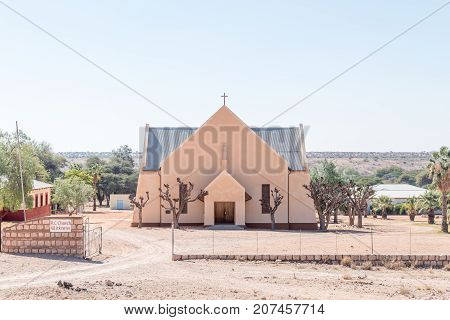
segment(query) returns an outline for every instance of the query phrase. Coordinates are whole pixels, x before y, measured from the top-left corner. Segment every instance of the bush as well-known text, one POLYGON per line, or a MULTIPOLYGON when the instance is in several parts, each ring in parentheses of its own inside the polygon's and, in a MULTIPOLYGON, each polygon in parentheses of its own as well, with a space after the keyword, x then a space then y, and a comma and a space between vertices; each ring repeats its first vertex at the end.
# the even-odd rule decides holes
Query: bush
POLYGON ((361 267, 364 271, 365 270, 372 270, 372 263, 369 261, 367 261, 365 262, 361 265, 361 267))
POLYGON ((385 261, 384 265, 387 269, 394 270, 400 270, 404 268, 406 266, 404 262, 402 261, 395 260, 385 261))
POLYGON ((350 257, 346 256, 347 257, 343 257, 343 259, 341 261, 341 265, 345 267, 351 267, 352 265, 352 259, 350 257))

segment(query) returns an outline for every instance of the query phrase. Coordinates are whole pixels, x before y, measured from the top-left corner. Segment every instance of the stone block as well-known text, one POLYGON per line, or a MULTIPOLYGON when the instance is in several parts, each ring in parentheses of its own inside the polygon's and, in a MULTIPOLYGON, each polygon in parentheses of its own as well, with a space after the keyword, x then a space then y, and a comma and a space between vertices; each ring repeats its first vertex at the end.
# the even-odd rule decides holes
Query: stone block
POLYGON ((42 222, 43 225, 49 225, 50 224, 50 220, 48 219, 44 219, 42 222))
POLYGON ((37 226, 33 224, 34 225, 30 225, 29 228, 31 230, 36 230, 37 228, 37 226))
POLYGON ((42 225, 37 225, 37 229, 39 230, 43 230, 44 228, 44 226, 42 225))

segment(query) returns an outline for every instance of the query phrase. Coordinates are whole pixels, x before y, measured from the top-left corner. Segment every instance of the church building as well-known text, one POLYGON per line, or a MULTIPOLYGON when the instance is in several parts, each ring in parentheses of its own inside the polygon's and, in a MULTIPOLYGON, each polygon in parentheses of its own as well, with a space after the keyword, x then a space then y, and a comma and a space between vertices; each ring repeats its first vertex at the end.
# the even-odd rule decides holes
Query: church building
MULTIPOLYGON (((159 196, 159 188, 164 189, 165 184, 169 185, 172 197, 177 198, 179 194, 177 178, 194 185, 193 196, 195 197, 201 189, 209 193, 200 199, 187 204, 179 218, 180 225, 205 226, 228 224, 250 228, 270 228, 271 224, 269 209, 273 202, 271 192, 276 186, 284 197, 275 215, 277 229, 290 229, 317 230, 317 225, 313 203, 303 185, 309 183, 310 178, 306 161, 305 138, 302 125, 291 127, 249 127, 224 104, 200 128, 182 127, 154 127, 146 126, 141 148, 143 152, 136 195, 145 197, 148 191, 150 199, 142 211, 143 226, 169 226, 172 221, 172 213, 162 207, 162 200, 159 196)), ((131 226, 137 226, 139 212, 135 209, 131 226)))

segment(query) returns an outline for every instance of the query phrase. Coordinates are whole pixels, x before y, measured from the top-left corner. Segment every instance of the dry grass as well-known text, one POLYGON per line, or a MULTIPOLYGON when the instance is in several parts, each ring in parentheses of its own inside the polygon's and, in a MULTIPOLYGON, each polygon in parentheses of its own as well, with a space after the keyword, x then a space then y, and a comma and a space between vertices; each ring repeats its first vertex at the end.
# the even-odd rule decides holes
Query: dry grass
POLYGON ((398 293, 405 296, 409 296, 411 293, 409 289, 403 286, 399 289, 398 293))
POLYGON ((366 270, 372 270, 372 266, 373 267, 371 262, 369 261, 364 262, 361 266, 361 269, 366 270))
POLYGON ((353 279, 351 275, 347 273, 344 274, 340 277, 344 280, 351 280, 353 279))
POLYGON ((402 261, 395 260, 385 261, 384 265, 387 269, 394 270, 400 270, 404 268, 405 268, 406 264, 402 261))
POLYGON ((351 267, 352 265, 352 259, 350 257, 346 256, 347 257, 343 257, 343 259, 341 261, 341 265, 345 267, 351 267))

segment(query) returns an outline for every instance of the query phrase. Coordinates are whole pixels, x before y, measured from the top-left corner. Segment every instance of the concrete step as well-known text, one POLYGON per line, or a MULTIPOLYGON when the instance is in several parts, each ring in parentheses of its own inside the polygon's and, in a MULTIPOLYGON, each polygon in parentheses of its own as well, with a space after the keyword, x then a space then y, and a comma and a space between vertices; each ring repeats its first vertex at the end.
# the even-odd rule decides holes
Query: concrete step
POLYGON ((208 230, 244 230, 246 229, 242 226, 231 224, 218 224, 214 225, 207 227, 208 230))

